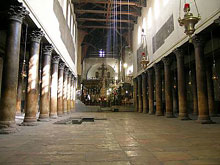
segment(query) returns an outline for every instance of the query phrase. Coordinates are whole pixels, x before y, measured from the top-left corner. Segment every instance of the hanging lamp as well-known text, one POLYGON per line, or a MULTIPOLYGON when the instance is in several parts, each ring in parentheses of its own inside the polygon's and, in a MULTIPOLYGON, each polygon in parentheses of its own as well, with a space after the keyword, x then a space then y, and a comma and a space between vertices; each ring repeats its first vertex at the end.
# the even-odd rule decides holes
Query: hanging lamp
POLYGON ((195 5, 197 12, 198 16, 197 17, 193 15, 194 14, 190 12, 190 5, 189 3, 185 3, 184 6, 184 16, 185 17, 181 18, 181 0, 180 1, 179 17, 178 21, 180 26, 184 26, 185 30, 184 34, 185 33, 189 38, 189 41, 191 44, 192 40, 192 35, 194 34, 195 30, 195 26, 199 21, 201 18, 201 16, 200 16, 196 2, 196 0, 194 0, 195 5))
POLYGON ((24 43, 23 58, 22 68, 21 75, 23 79, 26 77, 27 77, 27 71, 26 56, 26 51, 27 37, 27 32, 28 26, 29 25, 25 24, 25 32, 24 43))
POLYGON ((144 29, 142 29, 141 40, 142 44, 141 42, 142 46, 142 57, 141 62, 140 62, 142 67, 144 68, 142 69, 146 69, 149 62, 148 57, 147 57, 145 52, 146 52, 144 48, 144 47, 146 44, 146 35, 144 33, 144 29))
POLYGON ((211 44, 212 48, 212 54, 213 62, 212 71, 213 71, 212 75, 212 79, 214 80, 218 80, 218 76, 216 70, 216 64, 215 59, 214 48, 213 37, 212 30, 211 32, 211 42, 212 46, 211 44))

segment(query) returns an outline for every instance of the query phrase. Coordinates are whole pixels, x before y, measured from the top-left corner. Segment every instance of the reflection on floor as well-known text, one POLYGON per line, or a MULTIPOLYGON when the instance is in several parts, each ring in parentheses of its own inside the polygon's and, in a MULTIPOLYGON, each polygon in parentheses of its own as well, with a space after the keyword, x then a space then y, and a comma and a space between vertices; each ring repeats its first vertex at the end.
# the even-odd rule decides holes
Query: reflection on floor
POLYGON ((70 115, 59 118, 46 123, 44 122, 39 122, 39 125, 32 127, 19 126, 20 131, 14 134, 6 135, 0 135, 0 164, 52 164, 91 165, 139 165, 184 164, 220 164, 220 118, 213 118, 218 124, 205 125, 199 124, 193 120, 187 121, 181 121, 176 118, 168 119, 168 118, 132 112, 112 112, 77 112, 70 115), (83 122, 80 124, 54 124, 55 122, 69 118, 70 116, 73 118, 86 118, 107 119, 105 120, 94 120, 94 122, 83 122))

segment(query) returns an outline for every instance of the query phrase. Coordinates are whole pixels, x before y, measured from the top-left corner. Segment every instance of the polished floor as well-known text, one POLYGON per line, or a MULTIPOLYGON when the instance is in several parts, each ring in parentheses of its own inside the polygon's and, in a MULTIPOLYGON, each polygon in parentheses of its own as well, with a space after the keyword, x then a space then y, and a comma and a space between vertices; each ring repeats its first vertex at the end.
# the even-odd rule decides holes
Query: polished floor
MULTIPOLYGON (((166 118, 162 116, 159 117, 150 115, 131 112, 117 112, 101 111, 103 112, 77 112, 67 116, 46 122, 41 122, 36 126, 29 127, 19 126, 20 131, 14 134, 6 135, 0 135, 0 164, 6 165, 9 164, 55 164, 60 165, 64 164, 77 165, 156 165, 172 165, 195 164, 220 164, 220 125, 219 118, 215 118, 217 124, 204 125, 196 123, 194 120, 186 121, 181 121, 176 118, 166 118), (69 118, 71 116, 76 118, 85 117, 92 117, 98 119, 93 122, 82 122, 82 124, 54 124, 54 122, 69 118)), ((81 106, 77 106, 79 111, 81 106)), ((17 122, 19 123, 20 121, 18 117, 17 122)))

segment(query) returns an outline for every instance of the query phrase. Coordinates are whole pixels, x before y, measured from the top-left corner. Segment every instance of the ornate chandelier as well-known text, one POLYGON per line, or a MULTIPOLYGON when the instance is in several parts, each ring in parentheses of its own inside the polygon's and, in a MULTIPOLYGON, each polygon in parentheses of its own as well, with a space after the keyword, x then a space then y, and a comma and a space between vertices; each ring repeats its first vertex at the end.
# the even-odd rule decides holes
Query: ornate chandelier
POLYGON ((194 1, 198 16, 193 16, 193 13, 190 12, 190 5, 189 3, 185 3, 184 6, 184 16, 182 19, 180 15, 181 15, 181 0, 180 1, 179 17, 178 21, 180 26, 184 26, 185 30, 184 34, 185 33, 188 37, 189 35, 189 41, 191 44, 192 40, 192 35, 194 34, 195 30, 195 26, 201 18, 199 12, 198 13, 198 8, 195 0, 194 1))

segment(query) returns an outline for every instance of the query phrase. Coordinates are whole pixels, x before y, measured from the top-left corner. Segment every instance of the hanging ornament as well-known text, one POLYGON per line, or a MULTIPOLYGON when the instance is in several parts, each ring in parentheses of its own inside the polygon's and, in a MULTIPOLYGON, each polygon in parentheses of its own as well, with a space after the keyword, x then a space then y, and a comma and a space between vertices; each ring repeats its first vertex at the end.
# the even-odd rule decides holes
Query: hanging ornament
POLYGON ((142 57, 141 62, 140 62, 144 70, 145 69, 146 69, 149 62, 148 57, 147 57, 145 52, 146 52, 145 48, 144 47, 146 44, 146 35, 144 33, 144 29, 142 29, 141 41, 142 43, 141 42, 142 46, 142 52, 143 50, 142 55, 142 57))
POLYGON ((212 77, 213 80, 218 80, 218 76, 216 70, 216 66, 215 61, 213 61, 213 65, 212 68, 213 72, 212 77))
POLYGON ((190 85, 191 87, 192 83, 192 74, 190 69, 189 74, 189 78, 188 85, 190 85))
POLYGON ((181 15, 181 0, 180 1, 179 17, 178 21, 180 26, 184 26, 185 30, 184 34, 185 33, 188 37, 189 35, 189 41, 191 44, 192 40, 192 35, 194 34, 195 30, 195 26, 201 18, 199 12, 198 13, 198 8, 195 0, 194 0, 195 6, 196 7, 198 16, 193 16, 193 13, 190 12, 190 5, 189 3, 185 3, 184 6, 184 16, 182 19, 180 15, 181 15))
POLYGON ((214 48, 213 37, 212 30, 211 33, 211 37, 212 51, 213 64, 212 69, 213 73, 212 71, 212 79, 214 80, 218 80, 218 76, 216 70, 216 64, 215 59, 214 48))

